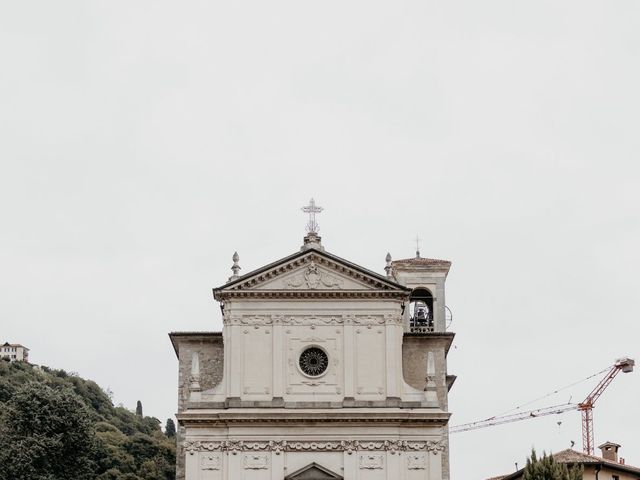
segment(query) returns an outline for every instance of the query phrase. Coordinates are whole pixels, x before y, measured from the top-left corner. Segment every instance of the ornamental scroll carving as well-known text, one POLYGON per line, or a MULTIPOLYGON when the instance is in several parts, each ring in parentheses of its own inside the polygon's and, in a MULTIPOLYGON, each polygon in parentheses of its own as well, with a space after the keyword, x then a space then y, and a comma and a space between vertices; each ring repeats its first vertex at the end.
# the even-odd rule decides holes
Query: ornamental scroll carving
POLYGON ((440 441, 412 441, 396 440, 362 441, 353 440, 320 442, 306 441, 291 441, 282 440, 278 441, 225 441, 219 442, 197 441, 186 441, 183 445, 184 451, 192 455, 198 452, 228 452, 234 455, 240 452, 272 452, 278 455, 283 452, 291 452, 336 451, 351 454, 358 451, 387 451, 393 454, 400 452, 430 452, 435 455, 445 450, 445 444, 440 441))
POLYGON ((344 281, 324 271, 323 271, 312 261, 306 268, 304 272, 294 276, 286 282, 286 286, 293 288, 306 288, 310 289, 327 288, 341 288, 344 281))
POLYGON ((444 443, 441 441, 435 441, 431 442, 427 442, 427 450, 435 455, 436 455, 440 452, 444 452, 446 448, 444 443))
POLYGON ((347 325, 364 326, 370 328, 374 326, 393 325, 402 325, 402 317, 399 315, 299 315, 295 316, 273 315, 248 315, 242 316, 225 313, 223 317, 224 325, 262 326, 275 325, 299 325, 308 326, 347 325))

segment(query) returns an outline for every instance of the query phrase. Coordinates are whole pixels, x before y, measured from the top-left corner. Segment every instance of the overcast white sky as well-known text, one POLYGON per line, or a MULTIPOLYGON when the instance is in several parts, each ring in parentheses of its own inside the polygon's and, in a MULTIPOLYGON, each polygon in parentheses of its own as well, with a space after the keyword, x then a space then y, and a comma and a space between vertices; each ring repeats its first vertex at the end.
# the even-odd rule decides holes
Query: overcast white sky
MULTIPOLYGON (((453 260, 446 300, 454 315, 455 347, 450 350, 450 372, 459 376, 449 398, 455 424, 494 415, 600 370, 622 355, 639 357, 640 196, 640 4, 637 0, 573 1, 285 1, 83 1, 5 1, 0 3, 0 338, 30 346, 33 362, 74 371, 114 390, 115 400, 133 408, 139 398, 148 413, 164 420, 176 411, 176 360, 166 333, 175 330, 220 330, 220 314, 209 290, 228 279, 233 251, 239 251, 243 273, 298 250, 306 221, 299 209, 313 195, 326 210, 318 219, 327 250, 382 273, 387 250, 397 259, 413 255, 415 234, 423 236, 422 255, 453 260)), ((452 479, 481 479, 513 470, 516 460, 521 466, 532 447, 556 451, 581 442, 579 413, 457 434, 451 441, 452 479)), ((620 442, 627 462, 640 466, 640 372, 618 377, 595 407, 595 442, 620 442)), ((542 403, 579 401, 593 381, 542 403)))

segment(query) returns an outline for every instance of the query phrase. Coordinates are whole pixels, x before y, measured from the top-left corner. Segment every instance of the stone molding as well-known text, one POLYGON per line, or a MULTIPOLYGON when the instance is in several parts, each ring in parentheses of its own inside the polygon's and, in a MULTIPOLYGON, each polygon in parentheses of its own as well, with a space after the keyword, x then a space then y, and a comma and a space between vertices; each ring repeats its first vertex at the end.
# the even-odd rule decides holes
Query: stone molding
POLYGON ((345 452, 349 454, 360 451, 368 452, 375 451, 387 451, 393 454, 400 452, 431 452, 434 456, 445 451, 446 447, 443 441, 416 441, 394 440, 363 441, 355 440, 331 441, 291 441, 283 440, 261 441, 248 441, 228 440, 226 441, 186 441, 183 445, 183 450, 191 455, 200 452, 228 452, 235 455, 241 452, 272 452, 278 455, 283 452, 308 452, 312 451, 325 452, 345 452))
POLYGON ((402 325, 403 321, 401 315, 394 315, 390 314, 382 315, 275 315, 237 315, 225 313, 223 316, 223 325, 258 326, 282 325, 293 326, 297 326, 350 325, 371 327, 371 326, 394 325, 402 325))
POLYGON ((359 298, 390 299, 407 300, 408 294, 404 292, 389 290, 261 290, 232 290, 219 295, 220 300, 226 300, 232 298, 265 298, 274 299, 321 298, 337 298, 341 299, 350 298, 359 298))

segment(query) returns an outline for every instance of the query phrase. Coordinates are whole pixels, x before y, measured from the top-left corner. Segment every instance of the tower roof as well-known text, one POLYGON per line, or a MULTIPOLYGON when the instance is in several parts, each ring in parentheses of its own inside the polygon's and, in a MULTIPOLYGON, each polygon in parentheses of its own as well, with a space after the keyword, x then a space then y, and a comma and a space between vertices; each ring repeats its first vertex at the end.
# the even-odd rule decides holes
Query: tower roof
POLYGON ((391 261, 391 265, 394 271, 422 271, 443 272, 447 275, 451 266, 451 262, 447 260, 417 257, 391 261))
POLYGON ((437 266, 450 267, 451 261, 439 259, 426 258, 420 257, 415 257, 413 258, 403 259, 399 260, 395 260, 391 263, 402 265, 432 265, 437 266))

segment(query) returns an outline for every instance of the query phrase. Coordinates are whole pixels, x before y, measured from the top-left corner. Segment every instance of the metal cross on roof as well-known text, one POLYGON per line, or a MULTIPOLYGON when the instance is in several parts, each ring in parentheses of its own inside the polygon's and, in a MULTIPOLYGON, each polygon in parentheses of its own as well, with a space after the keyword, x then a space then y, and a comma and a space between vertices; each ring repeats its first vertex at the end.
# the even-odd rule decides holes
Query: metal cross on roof
POLYGON ((317 223, 315 218, 315 214, 323 211, 323 207, 318 206, 317 207, 313 198, 310 198, 309 205, 302 207, 302 211, 309 214, 309 221, 306 228, 309 233, 317 233, 319 229, 319 225, 317 223))
POLYGON ((415 241, 416 239, 416 258, 420 258, 420 240, 421 240, 419 236, 417 234, 415 241))

